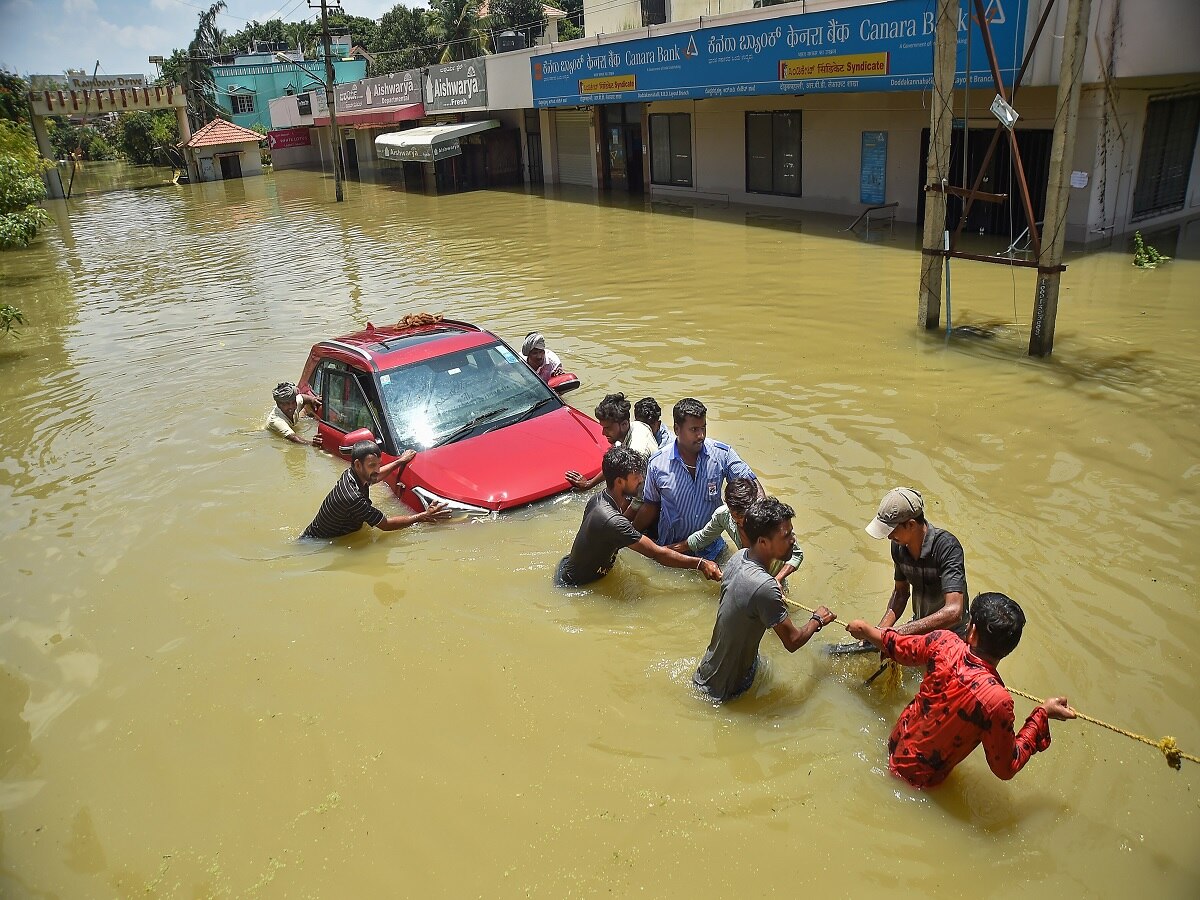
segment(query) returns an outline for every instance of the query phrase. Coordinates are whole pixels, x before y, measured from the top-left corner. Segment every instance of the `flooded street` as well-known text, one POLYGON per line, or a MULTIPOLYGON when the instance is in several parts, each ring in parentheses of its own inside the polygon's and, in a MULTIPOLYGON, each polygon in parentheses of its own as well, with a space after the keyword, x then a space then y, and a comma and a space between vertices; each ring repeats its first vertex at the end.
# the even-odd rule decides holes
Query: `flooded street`
MULTIPOLYGON (((1154 271, 1135 270, 1125 249, 1068 259, 1053 359, 1026 358, 1033 272, 955 261, 953 324, 985 326, 992 338, 927 336, 915 329, 920 242, 908 225, 869 243, 839 233, 843 218, 593 200, 591 192, 408 194, 390 185, 350 183, 341 207, 319 173, 289 172, 248 180, 86 195, 71 201, 33 249, 0 254, 2 301, 22 307, 28 326, 0 343, 0 894, 10 897, 767 896, 810 890, 821 896, 1196 896, 1200 888, 1200 765, 1171 772, 1158 750, 1082 722, 1052 723, 1053 745, 1008 784, 994 778, 978 750, 935 793, 916 794, 886 773, 886 736, 917 682, 911 673, 901 696, 861 687, 874 658, 832 663, 820 646, 847 639, 835 626, 792 656, 769 633, 761 644, 769 665, 751 695, 719 709, 698 700, 689 681, 712 631, 718 587, 627 552, 599 586, 567 594, 550 581, 578 526, 586 498, 573 494, 490 521, 360 534, 331 546, 295 542, 345 464, 260 431, 277 381, 297 379, 313 342, 424 309, 479 323, 514 344, 536 327, 584 384, 568 401, 590 414, 607 390, 707 403, 710 437, 733 444, 772 492, 794 506, 805 563, 790 580, 793 600, 877 622, 893 584, 887 547, 862 532, 884 492, 900 483, 923 490, 931 519, 963 540, 972 593, 1001 589, 1022 603, 1029 620, 1020 648, 999 669, 1009 685, 1040 696, 1063 692, 1080 711, 1200 755, 1200 354, 1200 223, 1160 251, 1179 258, 1154 271)), ((372 497, 386 513, 402 511, 383 486, 372 497)))

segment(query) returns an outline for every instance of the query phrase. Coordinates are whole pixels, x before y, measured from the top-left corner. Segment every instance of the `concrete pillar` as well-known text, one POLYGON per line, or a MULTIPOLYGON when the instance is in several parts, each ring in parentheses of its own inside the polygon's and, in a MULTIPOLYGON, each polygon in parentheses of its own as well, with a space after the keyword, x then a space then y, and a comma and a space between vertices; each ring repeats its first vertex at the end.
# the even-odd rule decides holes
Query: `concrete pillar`
MULTIPOLYGON (((32 125, 39 151, 43 158, 54 161, 53 149, 50 144, 45 126, 44 120, 41 116, 33 115, 32 120, 32 125)), ((53 169, 48 170, 43 173, 43 179, 50 199, 64 199, 65 194, 61 182, 60 174, 56 165, 53 169)))

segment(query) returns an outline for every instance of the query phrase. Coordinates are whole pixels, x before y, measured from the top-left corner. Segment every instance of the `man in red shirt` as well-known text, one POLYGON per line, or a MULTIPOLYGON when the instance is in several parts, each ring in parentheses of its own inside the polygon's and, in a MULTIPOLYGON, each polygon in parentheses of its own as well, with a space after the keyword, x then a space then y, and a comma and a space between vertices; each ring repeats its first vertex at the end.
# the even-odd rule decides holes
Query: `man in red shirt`
POLYGON ((924 665, 927 669, 918 694, 904 710, 891 733, 888 744, 890 771, 917 788, 932 788, 942 783, 953 769, 982 742, 990 769, 1001 779, 1010 780, 1036 752, 1047 750, 1051 742, 1048 719, 1066 720, 1077 717, 1064 696, 1051 698, 1033 710, 1018 733, 1014 734, 1013 702, 997 671, 997 664, 1018 645, 1026 618, 1018 604, 1002 593, 991 592, 978 595, 970 606, 970 622, 965 641, 952 632, 939 629, 923 635, 903 635, 890 627, 882 630, 862 620, 851 621, 846 627, 855 638, 875 644, 886 656, 906 666, 924 665))

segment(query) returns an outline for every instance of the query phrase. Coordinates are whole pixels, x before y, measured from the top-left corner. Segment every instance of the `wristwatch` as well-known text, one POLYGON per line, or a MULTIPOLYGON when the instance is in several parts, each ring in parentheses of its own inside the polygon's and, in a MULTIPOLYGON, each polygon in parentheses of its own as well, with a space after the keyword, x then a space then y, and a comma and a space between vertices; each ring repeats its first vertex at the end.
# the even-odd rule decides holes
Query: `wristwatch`
POLYGON ((820 616, 815 612, 809 618, 817 623, 817 631, 819 631, 825 626, 820 616))

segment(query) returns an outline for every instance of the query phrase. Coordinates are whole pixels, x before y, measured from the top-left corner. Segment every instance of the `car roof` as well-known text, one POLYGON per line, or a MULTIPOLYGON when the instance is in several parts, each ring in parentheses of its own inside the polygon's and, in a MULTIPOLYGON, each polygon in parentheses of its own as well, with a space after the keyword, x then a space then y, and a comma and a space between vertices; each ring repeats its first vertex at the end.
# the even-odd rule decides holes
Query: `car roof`
POLYGON ((379 372, 451 353, 493 343, 498 339, 493 334, 468 323, 446 319, 431 323, 407 327, 402 325, 378 326, 368 323, 365 329, 327 341, 323 341, 316 345, 351 351, 351 355, 368 362, 379 372))

